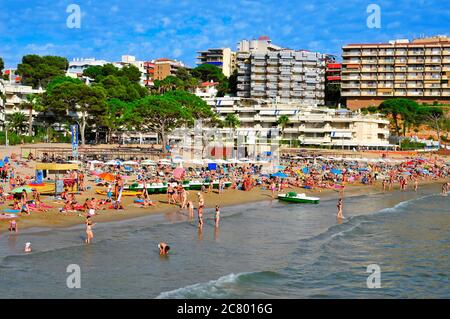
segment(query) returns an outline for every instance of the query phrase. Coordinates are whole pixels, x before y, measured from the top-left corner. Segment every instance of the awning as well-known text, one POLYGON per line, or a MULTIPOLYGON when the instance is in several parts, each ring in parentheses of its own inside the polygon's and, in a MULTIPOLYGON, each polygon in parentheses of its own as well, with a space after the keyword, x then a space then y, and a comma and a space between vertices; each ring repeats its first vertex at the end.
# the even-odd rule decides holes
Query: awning
POLYGON ((79 168, 78 164, 68 163, 63 164, 51 163, 37 163, 36 166, 36 170, 48 170, 52 171, 65 170, 78 170, 79 168))

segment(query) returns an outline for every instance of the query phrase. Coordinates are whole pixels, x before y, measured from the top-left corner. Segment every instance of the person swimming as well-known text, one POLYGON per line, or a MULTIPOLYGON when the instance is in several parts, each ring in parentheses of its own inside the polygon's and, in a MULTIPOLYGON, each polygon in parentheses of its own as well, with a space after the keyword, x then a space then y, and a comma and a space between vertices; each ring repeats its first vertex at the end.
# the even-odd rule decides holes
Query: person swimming
POLYGON ((170 245, 169 247, 166 243, 163 242, 160 242, 158 245, 160 255, 162 256, 166 256, 168 253, 170 249, 170 245))
POLYGON ((25 244, 24 251, 26 253, 32 252, 32 249, 31 244, 32 243, 28 242, 25 244))

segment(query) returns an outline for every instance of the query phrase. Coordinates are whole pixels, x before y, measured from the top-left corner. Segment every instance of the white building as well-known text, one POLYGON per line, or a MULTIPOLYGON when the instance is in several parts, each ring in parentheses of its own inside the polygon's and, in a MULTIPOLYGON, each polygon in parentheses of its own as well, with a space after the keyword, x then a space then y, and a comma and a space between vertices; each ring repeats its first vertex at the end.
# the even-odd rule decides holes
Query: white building
POLYGON ((250 144, 255 142, 254 137, 267 138, 278 128, 281 132, 277 139, 282 139, 287 145, 323 146, 333 148, 343 148, 350 149, 355 147, 362 146, 372 149, 384 149, 394 147, 388 143, 389 133, 389 121, 378 115, 364 115, 358 112, 352 112, 345 109, 331 109, 323 107, 309 106, 304 106, 299 103, 266 103, 252 99, 242 99, 238 97, 225 97, 217 98, 203 98, 219 116, 223 121, 228 114, 235 114, 240 120, 239 130, 245 132, 248 136, 252 136, 250 144), (283 132, 277 121, 281 115, 288 115, 289 121, 283 132))
POLYGON ((84 70, 92 66, 102 66, 111 62, 109 62, 105 60, 97 60, 94 58, 74 58, 73 60, 69 62, 69 66, 66 74, 67 76, 76 77, 81 77, 84 70))

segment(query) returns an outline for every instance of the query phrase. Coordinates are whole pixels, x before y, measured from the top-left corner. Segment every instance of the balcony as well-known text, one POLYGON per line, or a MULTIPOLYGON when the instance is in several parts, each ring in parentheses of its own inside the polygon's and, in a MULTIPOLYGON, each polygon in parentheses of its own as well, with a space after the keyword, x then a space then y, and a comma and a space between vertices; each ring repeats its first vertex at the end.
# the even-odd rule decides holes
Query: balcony
POLYGON ((425 53, 425 55, 441 55, 441 50, 426 50, 425 53))
POLYGON ((361 95, 359 90, 357 91, 344 91, 340 92, 342 93, 342 96, 359 96, 361 95))
POLYGON ((437 91, 426 90, 425 89, 424 96, 428 96, 437 97, 441 96, 441 92, 439 90, 437 91))
POLYGON ((248 90, 250 89, 250 85, 248 84, 238 84, 237 87, 237 89, 242 90, 248 90))
POLYGON ((423 92, 421 91, 417 92, 413 91, 408 91, 407 94, 407 96, 423 96, 423 92))
POLYGON ((275 66, 279 65, 279 60, 277 59, 268 59, 267 61, 267 65, 271 65, 275 66))
POLYGON ((259 81, 264 81, 266 80, 266 76, 265 75, 261 75, 257 74, 259 75, 252 75, 252 80, 259 81))
POLYGON ((407 87, 406 83, 397 83, 393 85, 395 86, 393 87, 398 88, 407 88, 407 87))
POLYGON ((342 83, 341 86, 342 89, 352 89, 350 88, 359 89, 360 87, 360 85, 358 84, 352 84, 342 83))
POLYGON ((408 56, 417 56, 424 55, 425 53, 425 51, 423 50, 409 50, 408 52, 408 56))
POLYGON ((407 80, 423 80, 423 76, 414 76, 408 75, 407 78, 407 80))
POLYGON ((278 74, 278 68, 274 67, 267 67, 267 73, 278 74))
POLYGON ((252 60, 252 65, 257 66, 265 66, 267 65, 266 61, 262 60, 252 60))
POLYGON ((394 64, 395 60, 393 59, 380 59, 378 62, 378 64, 394 64))
POLYGON ((393 56, 395 52, 393 51, 395 50, 387 50, 385 51, 381 49, 380 51, 379 49, 378 55, 381 56, 393 56))
POLYGON ((406 65, 407 61, 407 59, 395 59, 395 64, 406 65))
POLYGON ((425 59, 425 64, 441 64, 441 59, 425 59))
POLYGON ((364 56, 376 56, 378 55, 378 51, 376 50, 362 50, 361 55, 364 56))
POLYGON ((373 75, 375 76, 361 76, 361 80, 365 81, 367 80, 371 81, 375 81, 377 80, 377 76, 373 75))
POLYGON ((252 67, 251 72, 254 73, 266 73, 266 68, 262 67, 252 67))
POLYGON ((378 70, 380 72, 387 72, 391 73, 394 72, 394 68, 379 67, 378 70))
POLYGON ((408 64, 424 64, 425 60, 423 59, 408 59, 408 64))
POLYGON ((364 68, 364 66, 361 70, 361 72, 364 72, 375 73, 379 70, 376 68, 364 68))
POLYGON ((361 54, 359 50, 357 51, 344 51, 342 54, 343 57, 353 57, 360 56, 361 54))
POLYGON ((377 64, 377 60, 375 59, 362 59, 361 62, 361 64, 375 64, 375 65, 377 64))
POLYGON ((237 79, 239 82, 246 82, 250 81, 250 76, 238 76, 237 79))

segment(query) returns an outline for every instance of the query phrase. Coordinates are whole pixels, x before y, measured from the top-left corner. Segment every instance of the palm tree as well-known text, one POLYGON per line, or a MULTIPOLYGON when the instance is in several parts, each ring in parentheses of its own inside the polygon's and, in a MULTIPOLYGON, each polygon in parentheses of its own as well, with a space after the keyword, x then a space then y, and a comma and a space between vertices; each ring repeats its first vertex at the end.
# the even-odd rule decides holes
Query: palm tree
POLYGON ((35 94, 30 94, 26 96, 26 101, 22 102, 19 107, 22 109, 25 109, 29 111, 28 120, 28 135, 31 136, 33 135, 33 110, 39 111, 43 110, 42 109, 40 101, 40 96, 39 96, 35 94))
POLYGON ((278 118, 277 122, 277 126, 278 124, 281 128, 281 135, 282 141, 284 138, 284 131, 287 125, 290 121, 288 116, 286 115, 282 115, 278 118))
POLYGON ((27 117, 24 113, 20 112, 16 112, 12 114, 11 115, 8 125, 8 129, 14 132, 19 135, 25 131, 26 131, 27 127, 27 117))
POLYGON ((224 121, 225 126, 230 128, 234 129, 240 126, 240 121, 238 117, 234 114, 229 113, 225 118, 224 121))

